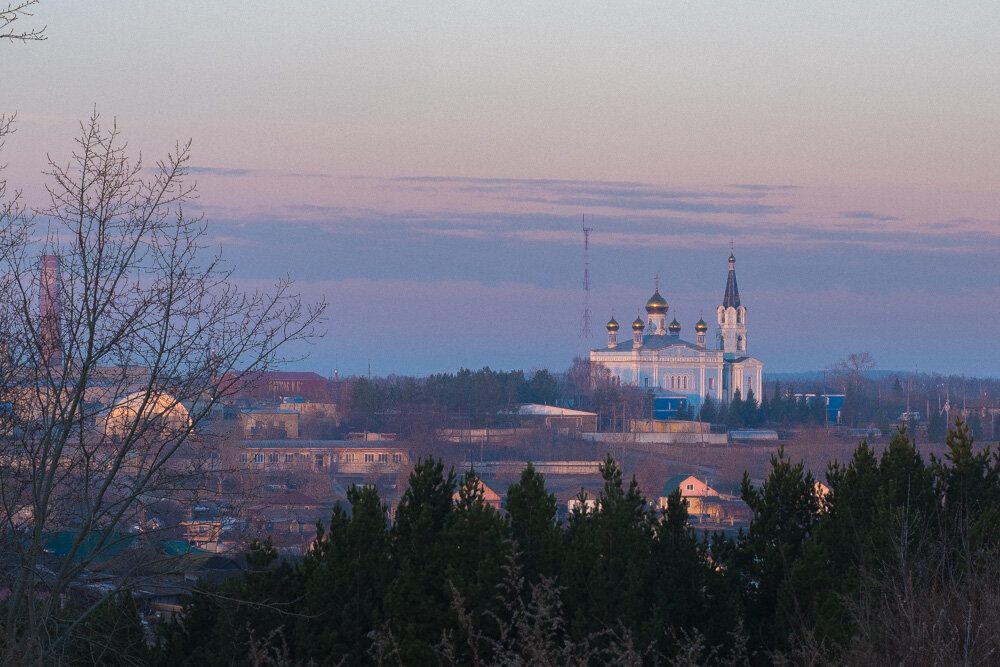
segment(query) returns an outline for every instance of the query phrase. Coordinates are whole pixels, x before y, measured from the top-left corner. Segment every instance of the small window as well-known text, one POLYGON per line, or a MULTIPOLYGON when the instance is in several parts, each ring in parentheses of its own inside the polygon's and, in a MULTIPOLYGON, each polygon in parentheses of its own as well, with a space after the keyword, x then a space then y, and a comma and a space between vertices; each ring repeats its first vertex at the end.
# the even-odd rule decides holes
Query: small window
POLYGON ((366 453, 365 455, 364 453, 364 462, 368 463, 373 462, 374 462, 374 454, 370 453, 366 453))
POLYGON ((381 463, 387 463, 389 459, 388 454, 382 453, 378 455, 378 461, 381 463))
POLYGON ((687 490, 690 491, 692 491, 694 487, 693 488, 693 484, 688 484, 687 486, 687 490))
POLYGON ((402 455, 399 453, 395 453, 391 456, 393 456, 393 462, 396 463, 401 463, 402 461, 402 455))
POLYGON ((324 466, 324 457, 321 455, 315 455, 315 467, 318 469, 322 469, 324 466))
POLYGON ((269 453, 268 456, 268 463, 271 464, 277 464, 279 459, 279 455, 276 453, 269 453))
POLYGON ((350 463, 354 462, 355 458, 355 457, 354 453, 345 453, 344 456, 344 462, 346 463, 350 463))
POLYGON ((649 379, 647 376, 644 380, 644 383, 646 387, 649 387, 649 379))
POLYGON ((263 453, 258 453, 254 455, 253 460, 254 463, 263 463, 264 459, 264 457, 263 453))
POLYGON ((286 453, 284 457, 284 462, 287 463, 293 463, 294 459, 294 454, 286 453))

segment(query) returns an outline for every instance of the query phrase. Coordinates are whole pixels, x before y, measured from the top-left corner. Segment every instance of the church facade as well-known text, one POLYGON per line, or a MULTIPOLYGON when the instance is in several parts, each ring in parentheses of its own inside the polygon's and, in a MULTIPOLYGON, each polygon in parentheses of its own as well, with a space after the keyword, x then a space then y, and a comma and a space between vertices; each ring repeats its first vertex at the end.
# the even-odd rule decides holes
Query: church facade
POLYGON ((715 345, 711 348, 707 343, 708 326, 702 317, 694 326, 695 339, 692 343, 681 338, 682 325, 675 318, 667 325, 668 302, 659 293, 658 280, 653 295, 646 304, 647 321, 638 316, 631 326, 631 340, 619 340, 620 326, 613 316, 607 324, 608 347, 590 351, 590 362, 606 367, 618 383, 650 388, 658 395, 686 397, 689 405, 697 411, 707 394, 717 403, 730 402, 738 389, 744 399, 751 393, 759 400, 762 388, 762 361, 749 356, 746 317, 747 309, 741 302, 735 272, 735 258, 732 253, 729 258, 729 271, 722 304, 717 307, 717 327, 715 345))

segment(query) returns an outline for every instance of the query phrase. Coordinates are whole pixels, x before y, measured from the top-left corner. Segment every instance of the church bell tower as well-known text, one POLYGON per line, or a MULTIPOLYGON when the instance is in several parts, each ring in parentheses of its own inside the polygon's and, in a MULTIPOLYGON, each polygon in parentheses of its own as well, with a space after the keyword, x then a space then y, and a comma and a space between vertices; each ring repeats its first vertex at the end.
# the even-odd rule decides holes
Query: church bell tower
POLYGON ((735 257, 732 251, 729 257, 729 270, 726 287, 722 304, 718 308, 718 346, 727 357, 747 356, 747 343, 746 308, 741 305, 735 271, 735 257))

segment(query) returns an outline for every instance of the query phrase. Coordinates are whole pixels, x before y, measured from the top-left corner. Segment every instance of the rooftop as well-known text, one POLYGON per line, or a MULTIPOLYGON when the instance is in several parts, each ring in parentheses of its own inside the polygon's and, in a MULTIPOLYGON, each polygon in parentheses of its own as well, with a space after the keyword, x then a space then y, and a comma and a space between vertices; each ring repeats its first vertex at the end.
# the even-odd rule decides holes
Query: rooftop
POLYGON ((552 406, 537 404, 526 404, 519 407, 518 413, 522 415, 568 416, 596 416, 596 413, 570 409, 556 406, 552 406))

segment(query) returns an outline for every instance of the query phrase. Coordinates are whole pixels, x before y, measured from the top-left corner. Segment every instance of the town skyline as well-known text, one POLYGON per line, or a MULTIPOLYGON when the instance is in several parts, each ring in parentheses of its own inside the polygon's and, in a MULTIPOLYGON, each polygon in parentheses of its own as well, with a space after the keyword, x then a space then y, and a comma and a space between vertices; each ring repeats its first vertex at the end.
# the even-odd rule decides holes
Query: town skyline
POLYGON ((870 351, 882 369, 998 376, 1000 365, 992 351, 999 320, 994 259, 998 253, 1000 94, 993 71, 1000 10, 988 4, 883 3, 812 10, 782 3, 752 8, 728 3, 726 10, 645 4, 459 9, 439 3, 334 8, 315 3, 243 13, 234 2, 187 8, 110 3, 106 13, 56 0, 35 6, 33 21, 47 26, 47 43, 18 45, 5 52, 5 89, 18 114, 17 132, 6 139, 4 176, 31 207, 44 207, 44 158, 67 161, 79 123, 94 109, 117 122, 131 146, 153 156, 190 136, 200 197, 187 211, 205 214, 210 236, 247 287, 292 274, 307 298, 328 297, 328 333, 298 366, 327 374, 424 374, 466 367, 561 369, 606 341, 603 325, 612 314, 630 320, 652 292, 654 275, 688 339, 700 315, 712 326, 725 284, 726 259, 733 241, 753 353, 770 373, 820 369, 855 351, 870 351), (583 213, 592 227, 590 259, 592 338, 582 340, 583 213))

